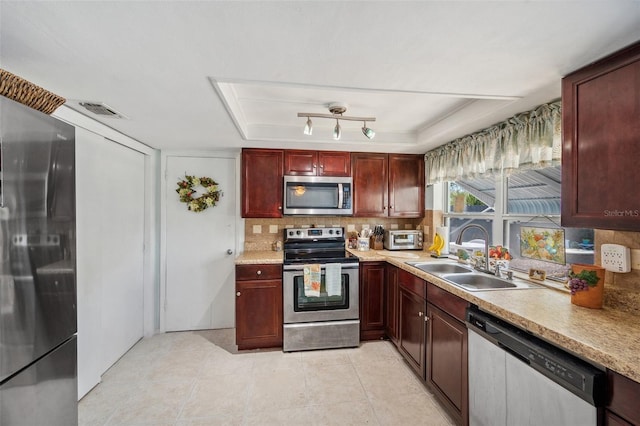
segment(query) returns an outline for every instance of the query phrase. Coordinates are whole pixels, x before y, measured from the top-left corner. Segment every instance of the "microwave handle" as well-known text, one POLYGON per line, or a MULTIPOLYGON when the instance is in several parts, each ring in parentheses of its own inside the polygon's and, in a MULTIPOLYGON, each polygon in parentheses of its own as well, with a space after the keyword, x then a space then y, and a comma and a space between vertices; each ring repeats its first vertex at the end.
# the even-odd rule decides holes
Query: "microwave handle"
POLYGON ((342 183, 338 183, 338 203, 337 207, 338 209, 342 208, 343 204, 343 200, 344 194, 343 189, 343 185, 342 183))

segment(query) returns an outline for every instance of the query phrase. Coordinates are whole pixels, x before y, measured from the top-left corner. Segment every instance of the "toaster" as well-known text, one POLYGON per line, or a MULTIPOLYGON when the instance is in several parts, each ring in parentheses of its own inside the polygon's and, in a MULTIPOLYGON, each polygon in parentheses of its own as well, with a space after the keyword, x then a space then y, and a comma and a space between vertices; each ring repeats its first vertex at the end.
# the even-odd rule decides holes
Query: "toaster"
POLYGON ((384 237, 384 248, 388 250, 423 250, 423 233, 419 230, 386 230, 384 237))

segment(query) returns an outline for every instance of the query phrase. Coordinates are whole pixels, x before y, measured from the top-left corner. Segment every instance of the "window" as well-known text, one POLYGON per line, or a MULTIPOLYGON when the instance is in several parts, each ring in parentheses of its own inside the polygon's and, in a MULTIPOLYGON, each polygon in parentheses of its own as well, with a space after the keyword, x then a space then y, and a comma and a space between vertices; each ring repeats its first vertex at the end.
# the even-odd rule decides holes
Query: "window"
MULTIPOLYGON (((522 227, 551 228, 560 228, 560 198, 561 174, 560 165, 548 168, 521 171, 508 176, 484 177, 447 183, 445 193, 446 207, 445 220, 450 232, 450 252, 455 255, 459 248, 471 252, 484 249, 485 234, 476 228, 471 228, 464 232, 462 240, 456 243, 461 230, 469 224, 475 224, 485 229, 490 245, 501 245, 508 248, 513 259, 510 264, 511 268, 527 272, 530 268, 544 269, 549 277, 563 279, 568 271, 568 266, 522 257, 520 253, 520 237, 522 227)), ((565 228, 565 243, 566 263, 593 263, 593 229, 565 228)))

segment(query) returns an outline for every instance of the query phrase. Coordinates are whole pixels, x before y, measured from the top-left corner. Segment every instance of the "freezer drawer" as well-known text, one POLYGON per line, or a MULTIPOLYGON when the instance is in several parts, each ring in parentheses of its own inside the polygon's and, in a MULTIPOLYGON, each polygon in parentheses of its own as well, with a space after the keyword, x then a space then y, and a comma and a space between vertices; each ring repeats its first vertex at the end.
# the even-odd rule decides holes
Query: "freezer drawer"
POLYGON ((72 338, 27 368, 0 385, 0 425, 25 426, 41 425, 58 426, 77 425, 78 420, 77 407, 77 381, 76 358, 77 345, 76 336, 72 338))

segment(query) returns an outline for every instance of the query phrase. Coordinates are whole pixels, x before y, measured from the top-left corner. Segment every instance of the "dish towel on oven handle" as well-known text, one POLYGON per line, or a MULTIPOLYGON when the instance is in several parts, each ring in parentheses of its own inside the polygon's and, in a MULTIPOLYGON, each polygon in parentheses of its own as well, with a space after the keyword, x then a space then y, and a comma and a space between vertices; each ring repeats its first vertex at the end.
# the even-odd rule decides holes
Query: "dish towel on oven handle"
POLYGON ((303 270, 304 292, 306 297, 320 297, 321 277, 321 264, 311 264, 309 265, 304 265, 303 270))
POLYGON ((341 264, 337 263, 329 263, 325 265, 325 283, 326 291, 328 296, 342 296, 341 264))

